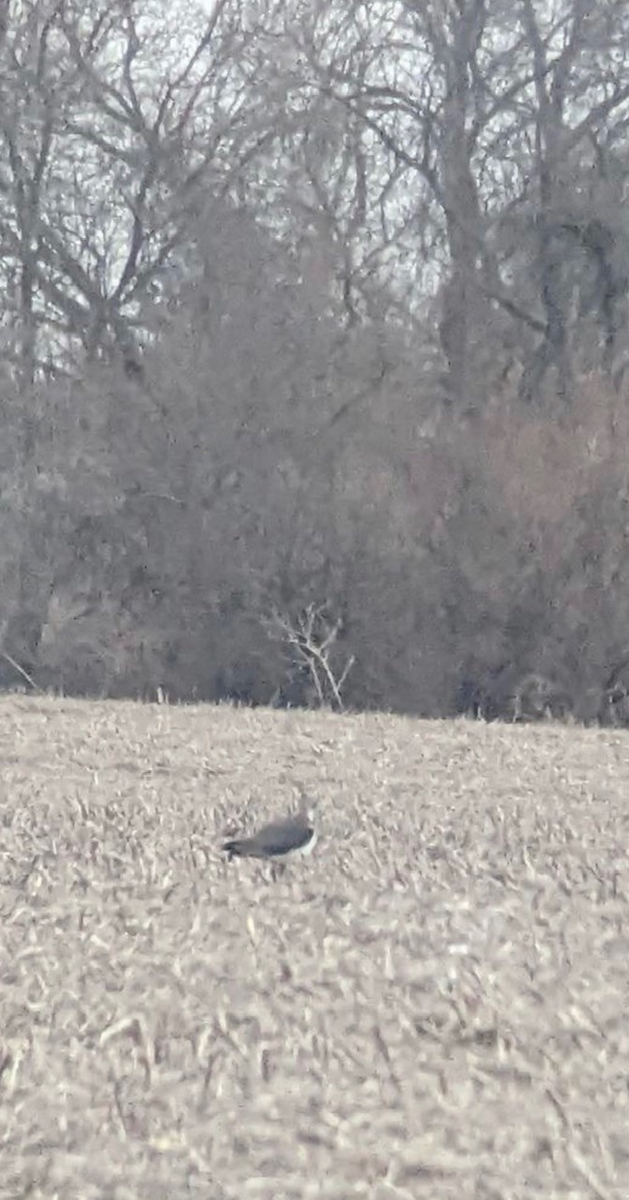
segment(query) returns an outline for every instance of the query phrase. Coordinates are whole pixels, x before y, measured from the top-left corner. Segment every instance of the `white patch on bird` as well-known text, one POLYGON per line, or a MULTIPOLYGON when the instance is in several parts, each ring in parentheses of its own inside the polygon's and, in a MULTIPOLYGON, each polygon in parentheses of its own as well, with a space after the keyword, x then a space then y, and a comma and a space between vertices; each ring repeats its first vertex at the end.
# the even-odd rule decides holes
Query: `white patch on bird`
POLYGON ((311 854, 314 849, 318 839, 316 828, 312 827, 312 835, 309 840, 304 846, 300 848, 298 852, 305 856, 311 854))

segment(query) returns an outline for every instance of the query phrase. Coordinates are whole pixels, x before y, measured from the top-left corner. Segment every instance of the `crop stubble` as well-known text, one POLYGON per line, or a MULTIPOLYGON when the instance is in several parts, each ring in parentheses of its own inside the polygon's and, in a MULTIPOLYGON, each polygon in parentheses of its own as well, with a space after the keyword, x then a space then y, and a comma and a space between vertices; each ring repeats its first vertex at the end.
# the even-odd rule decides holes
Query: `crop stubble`
POLYGON ((625 1198, 629 1195, 629 867, 627 861, 629 740, 622 732, 350 716, 13 698, 0 701, 0 1197, 71 1200, 249 1200, 381 1200, 625 1198), (265 863, 223 861, 220 837, 271 817, 294 803, 300 785, 319 798, 320 841, 311 860, 293 863, 275 883, 265 863))

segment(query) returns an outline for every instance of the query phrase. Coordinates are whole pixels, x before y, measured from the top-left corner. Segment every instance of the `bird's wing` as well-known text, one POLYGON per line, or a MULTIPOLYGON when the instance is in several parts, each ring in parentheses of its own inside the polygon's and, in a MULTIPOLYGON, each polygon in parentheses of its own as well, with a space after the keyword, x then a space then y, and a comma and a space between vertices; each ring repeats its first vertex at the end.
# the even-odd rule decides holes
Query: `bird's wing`
POLYGON ((306 822, 298 818, 289 818, 285 820, 274 821, 263 827, 255 836, 255 842, 263 853, 271 855, 284 853, 301 848, 309 842, 312 836, 312 827, 306 822))

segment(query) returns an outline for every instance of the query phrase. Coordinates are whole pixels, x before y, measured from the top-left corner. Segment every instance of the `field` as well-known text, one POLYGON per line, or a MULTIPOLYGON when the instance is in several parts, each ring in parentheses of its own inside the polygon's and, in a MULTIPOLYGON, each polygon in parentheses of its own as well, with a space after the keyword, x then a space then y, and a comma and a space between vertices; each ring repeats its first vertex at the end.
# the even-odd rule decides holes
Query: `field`
POLYGON ((363 717, 13 698, 0 700, 0 1197, 35 1200, 352 1200, 466 1200, 609 1200, 629 1197, 629 738, 621 732, 363 717), (267 863, 223 861, 220 838, 290 808, 302 787, 319 799, 320 841, 313 855, 272 881, 267 863))

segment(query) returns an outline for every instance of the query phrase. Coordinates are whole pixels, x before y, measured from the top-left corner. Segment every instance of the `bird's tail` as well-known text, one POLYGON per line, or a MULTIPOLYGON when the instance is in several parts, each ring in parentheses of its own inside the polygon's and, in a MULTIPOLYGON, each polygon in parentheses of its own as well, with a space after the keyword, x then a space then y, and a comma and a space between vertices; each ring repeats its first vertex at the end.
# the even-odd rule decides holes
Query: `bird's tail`
POLYGON ((222 848, 228 857, 228 861, 232 861, 233 857, 242 855, 243 850, 243 845, 240 839, 228 840, 223 844, 222 848))

